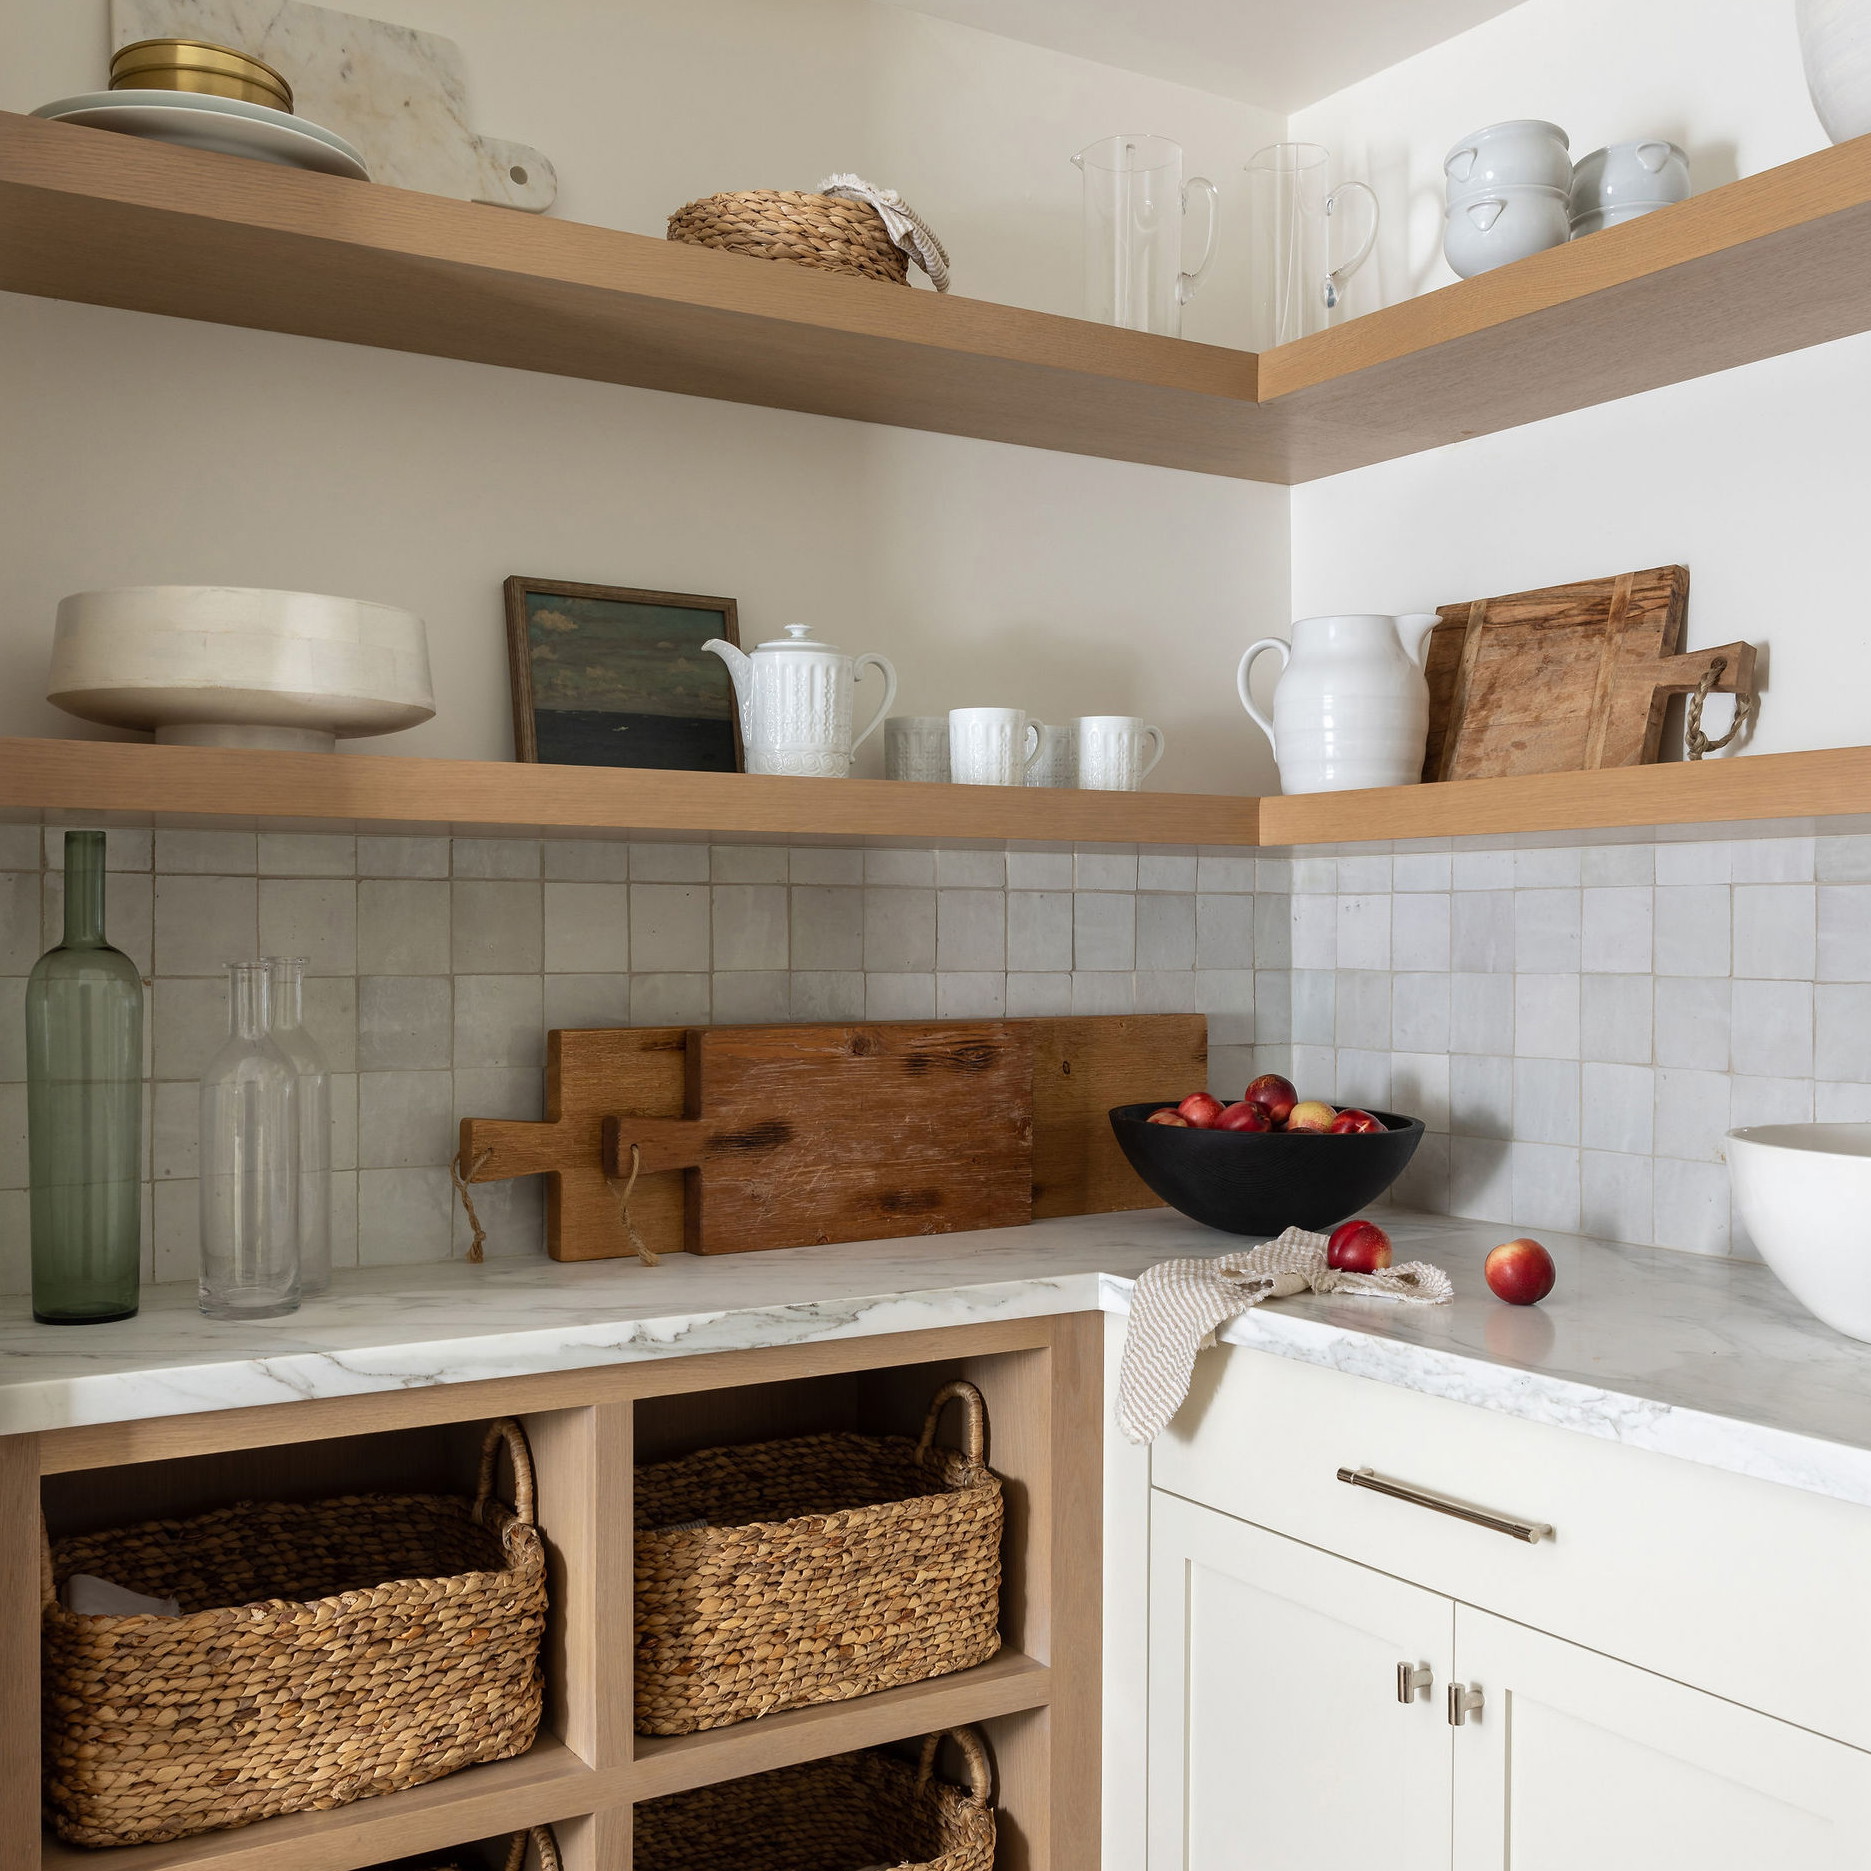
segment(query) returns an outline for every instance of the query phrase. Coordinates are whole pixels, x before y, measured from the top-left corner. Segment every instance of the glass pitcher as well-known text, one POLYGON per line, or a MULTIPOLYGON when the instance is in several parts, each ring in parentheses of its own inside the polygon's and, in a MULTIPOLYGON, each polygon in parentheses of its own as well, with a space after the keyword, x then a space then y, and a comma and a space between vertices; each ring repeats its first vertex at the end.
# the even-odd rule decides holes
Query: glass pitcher
POLYGON ((1087 317, 1100 323, 1180 337, 1182 306, 1192 299, 1208 275, 1215 254, 1218 192, 1204 177, 1182 178, 1183 153, 1179 144, 1153 135, 1116 135, 1097 141, 1070 159, 1082 172, 1087 317), (1182 270, 1183 222, 1191 191, 1199 192, 1207 200, 1207 232, 1200 261, 1193 272, 1182 270))
POLYGON ((1363 182, 1346 182, 1327 190, 1328 152, 1317 144, 1276 144, 1257 153, 1247 165, 1251 250, 1249 348, 1259 353, 1323 329, 1340 300, 1344 283, 1367 259, 1378 235, 1379 207, 1375 192, 1363 182), (1371 218, 1364 239, 1348 259, 1334 267, 1330 258, 1334 222, 1344 199, 1356 192, 1368 200, 1371 218))

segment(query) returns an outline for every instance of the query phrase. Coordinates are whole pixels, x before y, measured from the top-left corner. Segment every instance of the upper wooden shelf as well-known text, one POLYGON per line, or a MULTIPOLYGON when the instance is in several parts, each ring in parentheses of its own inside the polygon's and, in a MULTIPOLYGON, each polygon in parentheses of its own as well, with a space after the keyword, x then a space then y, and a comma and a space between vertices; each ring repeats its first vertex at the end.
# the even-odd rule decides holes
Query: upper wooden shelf
POLYGON ((280 827, 495 835, 643 835, 801 843, 1096 843, 1263 848, 1652 827, 1813 821, 1871 814, 1871 748, 1834 749, 1578 773, 1269 798, 934 785, 411 758, 177 748, 126 742, 0 739, 0 817, 172 824, 265 823, 280 827))
POLYGON ((4 289, 1257 480, 1299 483, 1871 329, 1871 138, 1826 150, 1597 236, 1369 315, 1263 355, 1122 331, 1074 319, 822 274, 631 235, 0 113, 0 289, 4 289))

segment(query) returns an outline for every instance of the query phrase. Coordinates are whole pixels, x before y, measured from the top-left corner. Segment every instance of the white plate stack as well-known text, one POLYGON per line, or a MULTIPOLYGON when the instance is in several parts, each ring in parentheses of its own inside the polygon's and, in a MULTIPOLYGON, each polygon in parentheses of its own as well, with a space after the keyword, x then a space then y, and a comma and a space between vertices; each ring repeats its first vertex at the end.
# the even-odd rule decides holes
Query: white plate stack
POLYGON ((34 116, 364 181, 371 179, 362 156, 346 139, 298 115, 229 97, 164 89, 119 89, 61 99, 38 108, 34 116))

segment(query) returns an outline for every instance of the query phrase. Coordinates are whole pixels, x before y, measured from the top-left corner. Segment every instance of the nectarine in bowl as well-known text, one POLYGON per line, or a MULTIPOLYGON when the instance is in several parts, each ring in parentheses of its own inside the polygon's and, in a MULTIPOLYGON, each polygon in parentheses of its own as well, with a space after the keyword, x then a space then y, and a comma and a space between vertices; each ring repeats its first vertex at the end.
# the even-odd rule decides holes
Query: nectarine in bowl
POLYGON ((1386 1112, 1371 1112, 1383 1128, 1363 1133, 1199 1129, 1151 1124, 1150 1114, 1169 1107, 1155 1102, 1118 1106, 1108 1113, 1117 1141, 1141 1180, 1168 1205, 1211 1228, 1239 1235, 1276 1236, 1290 1226, 1325 1232, 1370 1204, 1403 1173, 1425 1133, 1422 1120, 1386 1112))

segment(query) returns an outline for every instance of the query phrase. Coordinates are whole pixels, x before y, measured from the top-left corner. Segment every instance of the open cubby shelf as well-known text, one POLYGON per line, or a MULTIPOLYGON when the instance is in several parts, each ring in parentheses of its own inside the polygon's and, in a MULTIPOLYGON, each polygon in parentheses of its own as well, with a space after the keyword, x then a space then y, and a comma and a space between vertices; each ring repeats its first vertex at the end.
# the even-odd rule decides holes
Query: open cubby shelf
POLYGON ((545 1822, 557 1827, 569 1871, 629 1871, 631 1809, 645 1799, 965 1723, 981 1726, 994 1752, 1005 1828, 1024 1871, 1078 1871, 1097 1862, 1102 1317, 1094 1313, 660 1360, 544 1376, 74 1428, 0 1439, 0 1728, 9 1768, 0 1781, 0 1865, 62 1871, 348 1871, 545 1822), (41 1831, 37 1801, 39 1502, 56 1533, 203 1508, 264 1489, 310 1498, 348 1490, 469 1489, 481 1426, 503 1413, 521 1417, 533 1454, 552 1570, 545 1724, 530 1752, 398 1793, 165 1844, 94 1850, 66 1848, 41 1831), (632 1729, 632 1501, 635 1466, 695 1448, 841 1428, 914 1435, 935 1386, 958 1375, 978 1384, 989 1401, 991 1463, 1007 1486, 1001 1654, 974 1669, 846 1702, 821 1704, 686 1737, 644 1737, 632 1729))
POLYGON ((1276 483, 1302 483, 1871 329, 1871 138, 1823 150, 1625 225, 1369 314, 1263 354, 1115 329, 1087 321, 861 280, 8 114, 0 114, 0 289, 1276 483))

